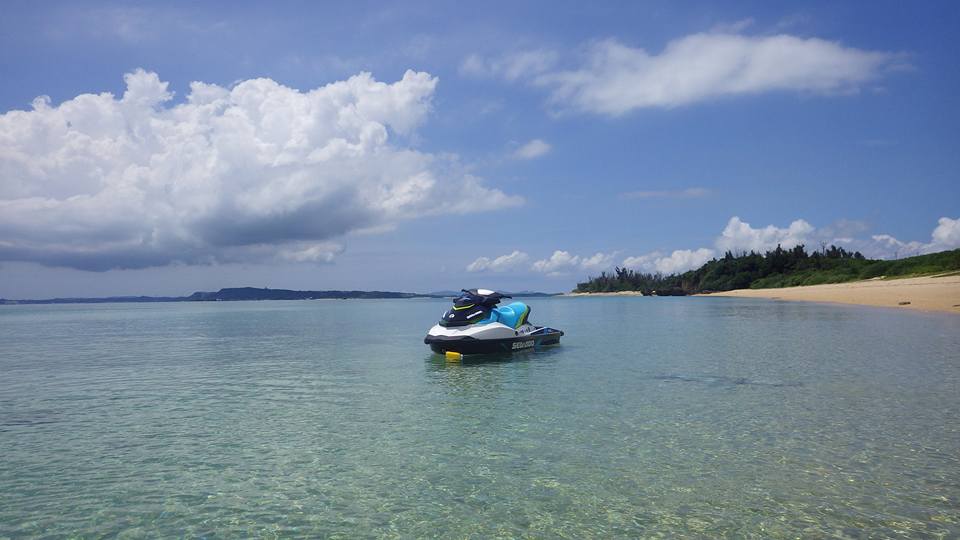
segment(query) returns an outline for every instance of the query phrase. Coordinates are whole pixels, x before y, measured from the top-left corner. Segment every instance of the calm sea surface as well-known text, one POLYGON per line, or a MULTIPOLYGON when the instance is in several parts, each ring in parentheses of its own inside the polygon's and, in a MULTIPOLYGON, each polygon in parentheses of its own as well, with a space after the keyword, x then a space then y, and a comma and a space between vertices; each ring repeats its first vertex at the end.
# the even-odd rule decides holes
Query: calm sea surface
POLYGON ((561 346, 501 360, 448 364, 421 343, 447 302, 430 300, 384 300, 27 306, 0 306, 0 537, 424 537, 556 537, 675 536, 836 537, 957 536, 960 532, 960 317, 879 309, 722 298, 532 298, 532 320, 566 330, 561 346))

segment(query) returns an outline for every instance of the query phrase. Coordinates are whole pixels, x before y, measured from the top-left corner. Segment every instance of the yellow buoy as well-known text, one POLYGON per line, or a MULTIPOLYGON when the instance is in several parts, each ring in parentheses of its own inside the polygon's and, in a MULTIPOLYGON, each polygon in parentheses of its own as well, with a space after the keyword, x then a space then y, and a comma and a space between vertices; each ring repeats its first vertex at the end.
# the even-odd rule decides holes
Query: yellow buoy
POLYGON ((458 362, 464 357, 461 353, 453 351, 445 351, 445 360, 453 362, 458 362))

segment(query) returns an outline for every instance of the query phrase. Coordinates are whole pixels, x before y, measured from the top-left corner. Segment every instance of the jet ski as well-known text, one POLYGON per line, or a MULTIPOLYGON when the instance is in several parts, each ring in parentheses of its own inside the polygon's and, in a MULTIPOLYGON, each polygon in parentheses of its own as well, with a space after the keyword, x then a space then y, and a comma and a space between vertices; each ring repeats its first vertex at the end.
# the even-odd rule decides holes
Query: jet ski
POLYGON ((461 294, 454 299, 452 308, 445 311, 439 322, 430 329, 424 341, 435 352, 441 354, 478 354, 507 353, 556 344, 564 333, 557 329, 534 325, 529 322, 530 308, 525 303, 517 301, 501 306, 497 305, 503 299, 512 297, 487 289, 463 289, 461 294))

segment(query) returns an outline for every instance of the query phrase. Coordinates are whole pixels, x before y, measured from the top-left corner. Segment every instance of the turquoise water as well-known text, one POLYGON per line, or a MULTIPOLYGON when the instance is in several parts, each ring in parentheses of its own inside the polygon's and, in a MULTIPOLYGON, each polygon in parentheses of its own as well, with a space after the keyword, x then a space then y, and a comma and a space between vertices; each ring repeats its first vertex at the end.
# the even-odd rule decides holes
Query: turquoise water
POLYGON ((960 526, 960 317, 867 308, 720 298, 533 298, 532 320, 566 330, 561 347, 515 355, 511 360, 446 364, 421 342, 447 303, 430 300, 251 302, 30 306, 0 306, 0 537, 441 537, 675 537, 958 536, 960 526))

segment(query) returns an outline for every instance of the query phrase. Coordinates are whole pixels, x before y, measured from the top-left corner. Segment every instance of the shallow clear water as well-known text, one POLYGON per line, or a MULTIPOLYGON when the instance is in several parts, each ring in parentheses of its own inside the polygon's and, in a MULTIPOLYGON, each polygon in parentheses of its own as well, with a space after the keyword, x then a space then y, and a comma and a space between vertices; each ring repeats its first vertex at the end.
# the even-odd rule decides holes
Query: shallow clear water
POLYGON ((0 536, 246 537, 251 536, 556 537, 671 536, 955 536, 960 532, 960 317, 855 307, 719 298, 533 298, 532 320, 566 330, 562 345, 501 360, 448 364, 422 344, 422 337, 447 304, 434 300, 332 301, 22 306, 0 306, 0 536))

